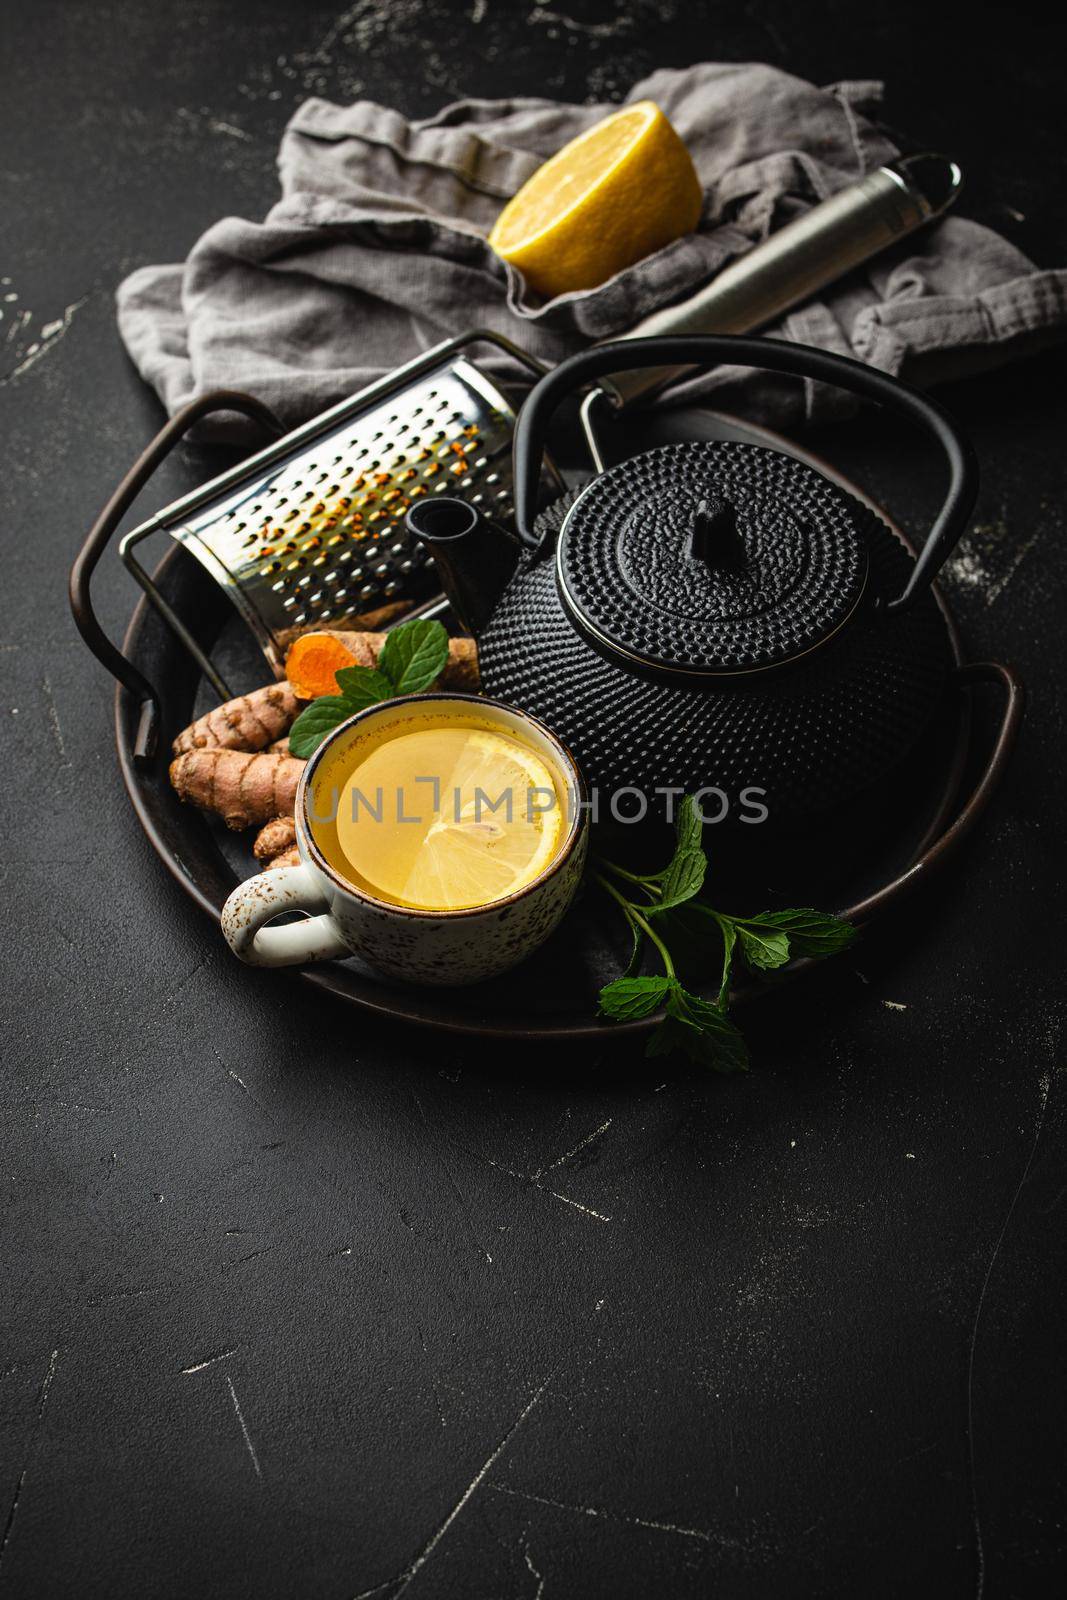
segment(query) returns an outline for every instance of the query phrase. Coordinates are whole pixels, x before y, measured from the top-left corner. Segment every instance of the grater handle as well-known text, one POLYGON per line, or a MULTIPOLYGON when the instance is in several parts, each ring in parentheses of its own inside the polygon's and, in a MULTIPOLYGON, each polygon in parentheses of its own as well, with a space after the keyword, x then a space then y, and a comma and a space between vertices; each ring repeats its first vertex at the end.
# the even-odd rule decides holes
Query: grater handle
POLYGON ((69 599, 74 620, 88 648, 140 705, 140 716, 134 750, 135 761, 148 761, 156 750, 161 705, 158 693, 135 665, 122 655, 103 630, 93 608, 90 590, 91 577, 115 530, 144 485, 195 422, 216 411, 235 411, 277 432, 280 425, 268 408, 251 396, 235 391, 217 390, 194 399, 168 421, 129 470, 95 521, 72 567, 69 582, 69 599))

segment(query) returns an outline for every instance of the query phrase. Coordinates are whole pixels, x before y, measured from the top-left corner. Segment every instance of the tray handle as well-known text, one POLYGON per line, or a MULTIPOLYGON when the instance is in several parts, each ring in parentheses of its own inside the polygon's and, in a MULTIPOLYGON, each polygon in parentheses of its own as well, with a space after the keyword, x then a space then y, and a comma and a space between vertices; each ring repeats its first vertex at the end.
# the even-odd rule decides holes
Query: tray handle
POLYGON ((90 591, 91 577, 114 531, 145 484, 193 424, 215 411, 236 411, 276 433, 281 431, 278 421, 266 406, 251 396, 237 391, 215 390, 190 401, 165 424, 128 471, 97 518, 73 564, 68 582, 71 613, 84 641, 96 658, 140 704, 140 716, 134 746, 134 759, 139 762, 150 759, 156 748, 160 715, 159 694, 136 666, 128 660, 105 634, 94 612, 90 591))
POLYGON ((910 866, 863 900, 838 913, 843 919, 859 924, 891 906, 919 885, 957 850, 984 812, 1002 776, 1018 735, 1025 703, 1025 689, 1014 667, 999 662, 988 661, 965 664, 956 669, 955 681, 964 688, 982 682, 999 683, 1006 695, 1004 709, 994 743, 977 782, 952 824, 927 845, 910 866))

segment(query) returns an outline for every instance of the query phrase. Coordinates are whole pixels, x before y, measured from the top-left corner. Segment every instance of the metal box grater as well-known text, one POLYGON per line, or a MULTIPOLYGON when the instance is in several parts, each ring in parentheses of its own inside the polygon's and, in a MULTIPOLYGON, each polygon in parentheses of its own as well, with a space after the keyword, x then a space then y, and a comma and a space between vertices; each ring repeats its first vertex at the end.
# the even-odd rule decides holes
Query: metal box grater
POLYGON ((165 530, 195 556, 223 588, 255 636, 276 674, 282 674, 285 643, 294 630, 333 625, 394 597, 427 595, 435 591, 426 550, 406 532, 403 514, 418 498, 436 493, 460 494, 500 521, 511 521, 513 409, 488 377, 457 351, 477 337, 502 345, 537 372, 544 370, 496 336, 480 334, 442 344, 169 506, 125 536, 120 545, 121 558, 222 695, 229 692, 214 667, 132 554, 135 546, 154 531, 165 530))

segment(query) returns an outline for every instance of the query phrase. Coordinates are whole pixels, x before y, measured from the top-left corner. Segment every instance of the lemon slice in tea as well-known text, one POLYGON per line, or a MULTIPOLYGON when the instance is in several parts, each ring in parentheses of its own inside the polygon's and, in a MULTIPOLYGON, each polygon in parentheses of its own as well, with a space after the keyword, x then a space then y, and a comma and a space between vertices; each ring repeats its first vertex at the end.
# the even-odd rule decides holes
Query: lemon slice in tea
POLYGON ((340 794, 336 838, 356 882, 378 898, 413 909, 454 910, 486 905, 528 885, 548 866, 559 848, 563 832, 565 801, 562 780, 539 754, 506 734, 475 728, 440 726, 402 734, 378 746, 352 772, 340 794))

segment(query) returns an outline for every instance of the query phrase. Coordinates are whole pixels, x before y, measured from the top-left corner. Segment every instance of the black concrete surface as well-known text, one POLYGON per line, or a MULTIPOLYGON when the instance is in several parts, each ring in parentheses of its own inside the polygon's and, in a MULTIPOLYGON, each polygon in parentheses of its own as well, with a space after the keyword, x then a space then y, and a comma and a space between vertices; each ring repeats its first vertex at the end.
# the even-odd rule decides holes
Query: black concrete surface
MULTIPOLYGON (((110 682, 81 647, 65 609, 66 569, 89 521, 160 419, 115 336, 111 292, 134 265, 177 258, 221 214, 261 215, 275 194, 273 155, 285 119, 304 94, 377 98, 419 115, 465 93, 613 97, 652 65, 760 57, 817 80, 883 76, 897 125, 958 155, 971 177, 963 212, 999 226, 1045 266, 1067 263, 1062 93, 1063 34, 1014 7, 973 7, 948 31, 930 8, 890 4, 507 3, 309 2, 4 0, 0 111, 3 779, 0 783, 4 1001, 0 1090, 4 1224, 0 1349, 0 1592, 6 1596, 421 1596, 453 1600, 626 1600, 631 1597, 1043 1596, 1063 1592, 1064 1222, 1063 938, 1065 371, 1053 355, 945 391, 977 442, 985 477, 977 523, 949 578, 971 654, 1014 660, 1031 687, 1029 723, 1006 784, 961 866, 808 992, 798 987, 746 1021, 755 1068, 727 1081, 626 1049, 502 1049, 408 1032, 320 1002, 296 980, 242 970, 167 876, 141 836, 115 769, 110 682)), ((816 441, 919 531, 934 481, 910 441, 869 421, 816 441)), ((115 563, 100 571, 99 606, 114 631, 132 610, 132 587, 115 563)), ((206 470, 190 450, 151 489, 159 504, 206 470)))

